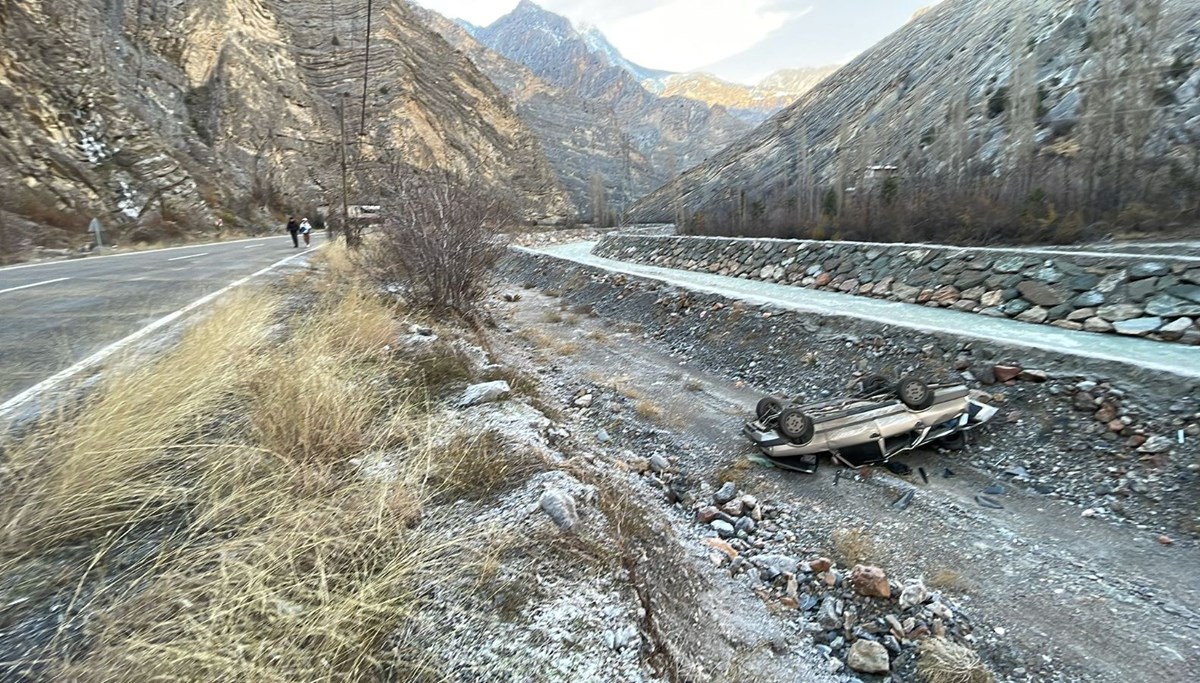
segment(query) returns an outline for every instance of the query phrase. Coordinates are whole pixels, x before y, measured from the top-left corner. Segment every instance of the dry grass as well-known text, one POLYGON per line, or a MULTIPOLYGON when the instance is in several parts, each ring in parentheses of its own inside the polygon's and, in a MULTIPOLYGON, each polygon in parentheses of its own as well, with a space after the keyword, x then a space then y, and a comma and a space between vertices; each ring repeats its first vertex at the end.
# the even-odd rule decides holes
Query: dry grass
POLYGON ((567 356, 576 355, 581 352, 582 347, 579 343, 572 341, 566 341, 557 345, 557 350, 560 355, 567 356))
POLYGON ((960 574, 960 573, 950 569, 942 569, 935 572, 928 580, 927 585, 934 589, 959 593, 968 593, 976 587, 971 582, 960 574))
POLYGON ((704 384, 700 380, 693 378, 689 378, 684 383, 684 389, 689 392, 694 393, 701 393, 704 389, 704 384))
POLYGON ((643 419, 653 422, 661 422, 665 419, 666 415, 663 409, 651 400, 641 400, 636 402, 635 407, 636 414, 643 419))
POLYGON ((483 500, 508 491, 545 467, 545 463, 534 454, 526 450, 515 449, 497 432, 486 431, 479 433, 463 433, 452 438, 453 451, 438 458, 429 471, 429 486, 442 500, 483 500))
POLYGON ((853 566, 857 564, 868 563, 877 558, 877 549, 874 539, 861 527, 836 529, 831 536, 834 557, 844 566, 853 566))
POLYGON ((542 322, 550 324, 560 324, 564 322, 564 317, 559 311, 546 311, 542 317, 542 322))
POLYGON ((431 567, 449 565, 468 529, 453 541, 436 542, 412 529, 433 496, 451 491, 480 495, 507 487, 531 467, 526 459, 503 457, 503 445, 483 439, 448 454, 423 435, 435 432, 421 397, 430 390, 418 382, 429 370, 412 369, 386 349, 396 332, 389 305, 352 287, 339 294, 329 290, 290 322, 289 335, 272 328, 282 309, 278 299, 260 291, 237 294, 189 331, 172 353, 108 378, 74 411, 41 425, 20 443, 7 446, 6 495, 0 502, 0 587, 24 598, 4 607, 4 623, 53 623, 26 664, 44 680, 113 681, 336 681, 441 679, 418 652, 386 647, 386 640, 420 604, 415 591, 430 580, 431 567), (402 442, 393 476, 368 480, 356 475, 351 457, 402 442))
POLYGON ((942 638, 930 638, 921 643, 917 672, 925 683, 992 683, 994 676, 975 651, 967 647, 942 638))
POLYGON ((587 338, 595 342, 602 343, 606 343, 609 338, 607 334, 603 330, 597 329, 591 331, 587 334, 587 338))
POLYGON ((746 458, 742 457, 734 460, 717 472, 716 477, 718 486, 731 482, 740 489, 746 484, 749 476, 755 465, 746 458))

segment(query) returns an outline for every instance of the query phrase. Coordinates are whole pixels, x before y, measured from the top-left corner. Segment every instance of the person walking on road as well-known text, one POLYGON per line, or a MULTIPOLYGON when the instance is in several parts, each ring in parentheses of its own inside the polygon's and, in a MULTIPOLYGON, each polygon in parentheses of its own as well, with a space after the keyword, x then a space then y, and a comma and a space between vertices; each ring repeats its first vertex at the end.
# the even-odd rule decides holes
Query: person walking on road
POLYGON ((299 241, 298 236, 300 229, 300 225, 293 216, 288 219, 287 229, 292 239, 294 248, 299 248, 299 241))
POLYGON ((307 217, 302 219, 300 226, 300 232, 303 236, 304 242, 307 249, 310 246, 311 240, 311 233, 312 227, 307 217))

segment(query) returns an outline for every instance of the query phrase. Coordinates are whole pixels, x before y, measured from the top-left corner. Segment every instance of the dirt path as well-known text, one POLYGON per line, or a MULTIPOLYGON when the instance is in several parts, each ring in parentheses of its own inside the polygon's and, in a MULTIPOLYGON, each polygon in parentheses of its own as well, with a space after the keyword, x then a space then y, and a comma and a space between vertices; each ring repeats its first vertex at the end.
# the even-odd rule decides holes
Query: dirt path
MULTIPOLYGON (((834 530, 861 526, 872 540, 869 558, 894 573, 923 576, 930 584, 958 597, 972 614, 980 647, 1009 680, 1132 681, 1187 681, 1200 679, 1200 551, 1193 543, 1159 544, 1154 530, 1082 517, 1079 508, 1053 498, 1025 493, 970 465, 971 458, 1000 456, 984 434, 973 452, 953 456, 922 452, 905 459, 914 473, 903 478, 879 469, 856 475, 825 463, 817 475, 808 476, 746 463, 753 452, 739 436, 740 423, 763 393, 787 387, 754 387, 706 372, 614 320, 563 313, 560 300, 526 290, 521 302, 505 304, 500 314, 510 344, 535 351, 549 370, 543 381, 567 406, 580 389, 635 398, 645 430, 614 429, 610 449, 640 451, 670 443, 683 468, 694 477, 713 483, 719 473, 737 473, 740 488, 791 511, 795 552, 836 552, 829 539, 834 530), (981 508, 974 496, 995 483, 1005 487, 1002 510, 981 508), (907 489, 916 489, 912 504, 901 512, 891 503, 907 489), (919 466, 929 474, 928 484, 916 473, 919 466), (943 478, 947 466, 956 476, 943 478)), ((619 425, 599 402, 581 418, 594 426, 619 425)), ((988 429, 1013 429, 1001 421, 988 429)))

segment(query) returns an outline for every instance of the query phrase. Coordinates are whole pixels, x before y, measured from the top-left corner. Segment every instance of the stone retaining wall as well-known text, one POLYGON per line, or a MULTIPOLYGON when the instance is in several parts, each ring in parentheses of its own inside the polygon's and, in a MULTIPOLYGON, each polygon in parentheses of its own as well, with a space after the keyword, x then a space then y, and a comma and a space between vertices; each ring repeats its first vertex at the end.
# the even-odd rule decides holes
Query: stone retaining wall
POLYGON ((687 237, 661 237, 609 234, 594 249, 595 255, 630 262, 710 273, 938 307, 1098 333, 1115 333, 1200 346, 1200 259, 1116 256, 1073 251, 961 248, 920 245, 687 237))

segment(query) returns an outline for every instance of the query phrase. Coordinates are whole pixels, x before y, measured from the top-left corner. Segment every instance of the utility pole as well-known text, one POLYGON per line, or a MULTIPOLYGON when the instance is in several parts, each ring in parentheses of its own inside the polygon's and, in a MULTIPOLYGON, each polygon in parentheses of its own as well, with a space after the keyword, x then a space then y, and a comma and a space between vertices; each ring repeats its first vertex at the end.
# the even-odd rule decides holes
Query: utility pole
POLYGON ((342 100, 338 103, 340 130, 340 161, 342 188, 342 229, 344 237, 349 245, 351 239, 349 226, 348 203, 348 194, 346 138, 345 111, 349 93, 342 93, 342 100))
POLYGON ((365 130, 367 114, 368 84, 369 80, 370 58, 373 5, 372 0, 367 0, 367 17, 364 68, 364 78, 361 120, 359 136, 364 137, 367 135, 365 130))

